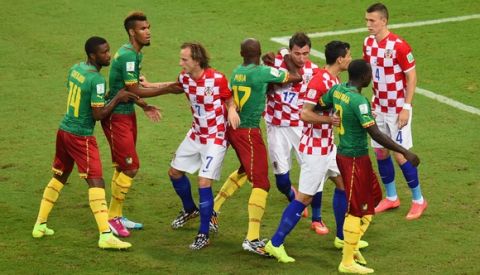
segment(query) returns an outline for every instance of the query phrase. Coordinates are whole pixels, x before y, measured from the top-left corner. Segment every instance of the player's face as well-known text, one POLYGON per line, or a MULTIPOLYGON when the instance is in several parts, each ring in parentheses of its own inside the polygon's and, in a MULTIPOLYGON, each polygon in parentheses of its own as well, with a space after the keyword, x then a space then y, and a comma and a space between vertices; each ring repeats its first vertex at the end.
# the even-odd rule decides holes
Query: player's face
POLYGON ((104 43, 104 44, 98 46, 96 51, 95 54, 96 63, 99 65, 104 66, 109 66, 110 64, 111 57, 109 44, 108 43, 104 43))
POLYGON ((140 45, 145 46, 149 46, 150 44, 151 34, 150 29, 150 25, 148 21, 136 21, 135 23, 134 34, 134 38, 140 45))
POLYGON ((199 62, 192 59, 191 53, 191 49, 188 47, 180 50, 180 57, 179 64, 186 73, 190 74, 200 68, 199 62))
POLYGON ((379 12, 373 12, 369 13, 366 13, 365 19, 367 27, 368 30, 371 35, 376 35, 382 32, 386 28, 387 22, 386 18, 379 12))
POLYGON ((344 71, 348 70, 348 67, 351 61, 352 61, 352 57, 351 54, 350 49, 348 49, 346 54, 345 57, 339 57, 339 61, 341 70, 344 71))
POLYGON ((299 46, 295 45, 294 45, 290 51, 290 54, 293 62, 298 68, 302 68, 309 59, 310 49, 311 48, 307 45, 301 48, 299 46))

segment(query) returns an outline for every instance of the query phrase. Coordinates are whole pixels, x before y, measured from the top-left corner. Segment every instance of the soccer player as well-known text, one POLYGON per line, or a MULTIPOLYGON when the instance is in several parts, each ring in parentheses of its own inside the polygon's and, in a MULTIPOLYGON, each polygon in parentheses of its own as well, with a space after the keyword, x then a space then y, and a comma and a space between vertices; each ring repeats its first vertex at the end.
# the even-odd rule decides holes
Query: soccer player
MULTIPOLYGON (((111 184, 111 200, 109 210, 109 225, 116 236, 127 237, 131 234, 127 229, 143 229, 143 224, 128 220, 123 214, 123 205, 126 195, 139 168, 139 160, 136 150, 137 128, 134 101, 120 104, 116 107, 111 115, 102 121, 102 126, 106 137, 110 145, 112 160, 115 168, 111 184)), ((112 99, 120 89, 125 89, 142 97, 150 97, 172 92, 183 92, 177 85, 164 86, 148 89, 139 86, 140 69, 143 56, 141 49, 150 45, 150 25, 145 15, 141 12, 132 12, 124 19, 124 26, 129 38, 129 42, 123 45, 115 54, 109 74, 110 82, 110 90, 106 97, 108 101, 112 99)), ((156 121, 160 120, 160 114, 156 107, 148 105, 142 100, 136 102, 151 120, 156 121)))
POLYGON ((224 75, 209 66, 209 57, 204 47, 198 43, 183 43, 181 47, 179 64, 182 68, 177 85, 183 88, 191 107, 193 118, 192 126, 177 150, 172 161, 168 173, 177 194, 182 201, 183 208, 171 224, 174 229, 182 227, 189 220, 200 215, 200 224, 198 233, 190 248, 196 250, 203 248, 209 244, 209 224, 213 209, 213 203, 212 182, 220 177, 221 168, 227 147, 226 131, 227 125, 227 110, 228 112, 228 121, 234 130, 240 121, 227 79, 224 75), (199 201, 199 209, 192 198, 190 182, 185 173, 195 173, 198 169, 199 201))
MULTIPOLYGON (((316 123, 323 120, 321 115, 326 116, 332 115, 331 110, 325 110, 318 113, 317 108, 320 97, 324 94, 334 85, 340 83, 339 77, 340 73, 347 70, 351 60, 350 46, 348 43, 339 41, 331 41, 325 47, 326 66, 320 70, 312 79, 308 85, 307 91, 303 96, 304 105, 301 114, 301 119, 305 122, 299 146, 302 159, 299 183, 299 191, 297 200, 307 205, 312 201, 312 198, 319 199, 320 203, 319 209, 321 209, 322 193, 325 181, 329 178, 334 182, 336 186, 333 197, 333 207, 336 224, 336 237, 334 241, 335 248, 343 248, 343 226, 347 204, 344 188, 344 184, 336 163, 336 147, 333 142, 334 141, 332 125, 328 124, 316 123)), ((328 229, 321 219, 321 213, 312 213, 312 228, 318 234, 323 235, 328 233, 328 229)), ((361 241, 360 248, 368 247, 368 242, 361 241)))
MULTIPOLYGON (((264 248, 266 244, 260 238, 260 225, 265 209, 269 188, 267 151, 261 134, 260 121, 265 108, 267 88, 268 83, 281 83, 298 82, 302 80, 288 56, 287 57, 291 74, 266 65, 260 65, 261 46, 258 40, 249 37, 241 43, 241 54, 244 62, 233 71, 230 83, 239 112, 241 122, 238 128, 229 127, 227 131, 228 140, 234 149, 240 162, 240 168, 229 177, 215 199, 215 209, 214 216, 227 197, 232 194, 232 188, 239 188, 231 179, 234 174, 241 175, 245 174, 249 181, 254 185, 248 203, 248 209, 249 219, 247 236, 242 244, 243 249, 260 255, 266 255, 264 248)), ((213 216, 213 225, 218 227, 213 216)))
POLYGON ((345 189, 348 200, 347 214, 344 225, 344 244, 342 261, 337 269, 342 273, 358 273, 362 274, 373 273, 374 270, 361 265, 366 265, 366 261, 358 249, 358 243, 361 237, 366 231, 373 217, 375 204, 374 187, 378 182, 368 154, 367 131, 373 140, 385 147, 401 154, 414 166, 418 166, 420 161, 416 155, 398 144, 380 131, 373 117, 370 105, 366 97, 361 95, 361 90, 369 85, 372 75, 371 65, 364 60, 360 59, 352 61, 348 68, 349 81, 335 86, 323 95, 320 102, 322 106, 333 106, 340 117, 339 134, 340 142, 337 155, 337 163, 345 184, 345 189))
POLYGON ((67 111, 59 127, 56 140, 56 151, 52 169, 54 174, 44 191, 37 219, 32 234, 34 238, 40 238, 46 235, 53 235, 54 231, 47 227, 47 220, 52 209, 76 162, 81 179, 85 178, 89 188, 88 194, 90 207, 94 215, 100 234, 98 246, 104 249, 125 249, 132 247, 130 243, 121 241, 114 236, 109 228, 104 186, 104 181, 102 177, 102 170, 98 147, 93 133, 96 120, 100 120, 108 116, 117 104, 139 98, 134 94, 121 90, 105 105, 104 95, 106 87, 105 79, 99 72, 102 67, 110 65, 110 50, 109 45, 105 39, 98 37, 90 37, 85 44, 85 49, 87 56, 87 61, 76 64, 69 70, 67 81, 68 96, 67 103, 67 111))
MULTIPOLYGON (((379 2, 370 6, 366 11, 365 19, 370 36, 365 39, 363 47, 363 58, 371 64, 373 75, 373 106, 377 124, 381 131, 391 138, 397 143, 407 149, 413 146, 411 123, 412 119, 412 103, 416 87, 417 78, 415 66, 415 60, 409 45, 405 40, 390 32, 387 26, 389 17, 387 7, 379 2)), ((386 190, 386 198, 381 201, 375 209, 376 213, 399 207, 400 201, 397 195, 395 183, 395 172, 390 152, 372 139, 372 145, 375 149, 379 172, 386 190)), ((394 158, 400 167, 412 194, 412 205, 406 217, 407 220, 419 219, 427 207, 427 201, 423 198, 419 182, 417 168, 399 153, 394 153, 394 158)))
MULTIPOLYGON (((308 85, 307 90, 302 96, 303 106, 300 119, 305 122, 298 147, 302 161, 300 167, 299 189, 295 198, 285 209, 278 228, 271 240, 267 245, 266 250, 281 262, 291 262, 295 260, 286 254, 283 243, 286 237, 301 219, 295 213, 302 213, 307 206, 312 203, 314 197, 321 198, 325 181, 329 178, 336 184, 333 200, 333 205, 337 226, 337 236, 335 240, 335 246, 343 247, 343 223, 347 206, 347 201, 341 176, 336 163, 336 148, 333 142, 333 131, 330 110, 317 111, 319 98, 324 94, 334 85, 339 83, 339 74, 347 69, 351 59, 350 44, 339 41, 332 41, 325 46, 325 53, 327 65, 314 75, 308 85)), ((328 229, 321 220, 319 213, 315 213, 311 215, 319 220, 312 220, 312 227, 317 234, 328 234, 328 229)), ((363 247, 369 244, 363 243, 363 247)))
MULTIPOLYGON (((302 82, 284 85, 274 85, 274 92, 268 96, 267 105, 264 117, 267 124, 267 137, 270 161, 272 162, 278 190, 284 194, 290 202, 295 198, 295 190, 292 186, 289 174, 291 167, 291 152, 294 151, 298 163, 300 163, 300 154, 298 147, 303 127, 303 122, 300 118, 300 113, 303 104, 300 96, 307 90, 308 84, 312 78, 319 70, 318 66, 310 61, 309 57, 311 46, 310 38, 304 33, 299 32, 294 34, 289 41, 289 51, 285 50, 276 56, 273 66, 281 70, 287 70, 283 58, 284 54, 289 52, 292 60, 303 79, 302 82)), ((313 222, 320 220, 320 201, 317 194, 312 203, 312 216, 313 222)), ((315 228, 319 226, 324 227, 324 223, 316 223, 315 228)), ((308 216, 308 212, 306 208, 303 214, 304 217, 308 216)), ((326 227, 318 230, 328 230, 326 227)), ((269 63, 264 57, 264 62, 269 63)))

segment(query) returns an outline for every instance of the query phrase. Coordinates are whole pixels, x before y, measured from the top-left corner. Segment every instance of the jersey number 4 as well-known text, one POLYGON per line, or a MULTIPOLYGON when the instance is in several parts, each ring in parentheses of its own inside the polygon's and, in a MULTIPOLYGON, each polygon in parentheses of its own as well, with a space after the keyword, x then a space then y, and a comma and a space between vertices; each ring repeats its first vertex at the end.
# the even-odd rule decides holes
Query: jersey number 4
POLYGON ((242 108, 249 98, 251 93, 251 87, 241 86, 234 85, 232 88, 234 95, 234 99, 236 104, 241 112, 242 108), (240 93, 241 91, 242 95, 240 99, 239 93, 240 93))
POLYGON ((69 91, 67 103, 67 112, 68 114, 70 110, 70 106, 72 106, 73 107, 74 117, 78 117, 79 115, 79 110, 81 95, 81 91, 80 87, 73 83, 74 82, 69 81, 69 91))

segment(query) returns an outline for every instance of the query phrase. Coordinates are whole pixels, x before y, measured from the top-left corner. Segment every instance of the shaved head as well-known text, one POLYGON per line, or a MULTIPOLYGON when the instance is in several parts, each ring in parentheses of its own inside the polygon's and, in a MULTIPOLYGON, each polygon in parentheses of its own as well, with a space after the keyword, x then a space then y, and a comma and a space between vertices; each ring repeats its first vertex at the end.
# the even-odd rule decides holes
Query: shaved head
POLYGON ((260 57, 261 53, 261 48, 260 43, 257 39, 251 38, 246 38, 241 44, 241 56, 245 58, 253 58, 260 57))

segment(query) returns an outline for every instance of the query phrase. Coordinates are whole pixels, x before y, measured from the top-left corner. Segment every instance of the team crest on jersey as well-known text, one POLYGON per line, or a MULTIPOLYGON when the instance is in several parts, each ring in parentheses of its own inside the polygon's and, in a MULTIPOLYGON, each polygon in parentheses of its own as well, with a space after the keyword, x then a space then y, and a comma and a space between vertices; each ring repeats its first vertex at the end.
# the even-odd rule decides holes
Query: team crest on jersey
POLYGON ((125 160, 126 164, 130 165, 134 162, 133 161, 132 157, 127 157, 125 160))
POLYGON ((407 59, 409 63, 412 63, 414 60, 413 54, 411 52, 407 55, 407 59))
POLYGON ((213 93, 212 87, 206 87, 205 94, 207 96, 211 96, 213 93))
POLYGON ((393 56, 393 50, 389 49, 388 48, 385 52, 385 56, 384 57, 388 59, 391 59, 393 56))
POLYGON ((274 76, 275 77, 279 77, 280 75, 280 73, 278 69, 271 67, 270 70, 270 74, 274 76))
POLYGON ((359 106, 359 110, 361 114, 368 114, 368 105, 366 104, 362 104, 360 105, 359 106))
POLYGON ((305 74, 304 77, 304 82, 308 84, 310 81, 312 77, 312 75, 310 74, 305 74))
POLYGON ((126 71, 129 72, 134 72, 135 70, 135 62, 131 61, 133 62, 127 62, 126 65, 126 71))
POLYGON ((97 95, 102 96, 105 92, 105 84, 103 83, 99 84, 97 84, 96 87, 97 95))

